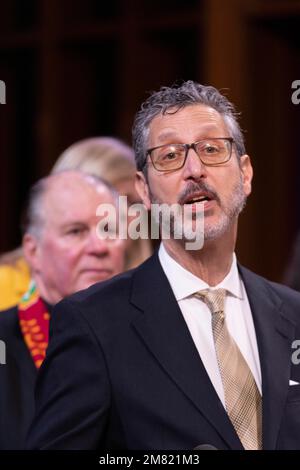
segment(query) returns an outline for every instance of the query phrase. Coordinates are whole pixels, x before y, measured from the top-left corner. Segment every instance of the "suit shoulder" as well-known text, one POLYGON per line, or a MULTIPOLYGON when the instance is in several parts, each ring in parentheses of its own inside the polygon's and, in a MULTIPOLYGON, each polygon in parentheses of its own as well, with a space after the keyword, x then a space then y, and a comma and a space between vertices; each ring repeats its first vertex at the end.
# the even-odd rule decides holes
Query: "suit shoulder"
POLYGON ((11 325, 13 322, 14 324, 18 317, 18 310, 17 306, 15 306, 2 311, 1 309, 0 314, 0 325, 7 326, 11 325))
POLYGON ((268 282, 271 286, 282 299, 283 300, 287 300, 293 302, 294 302, 299 305, 299 309, 300 307, 300 292, 297 291, 285 285, 278 283, 270 281, 265 281, 268 282))
POLYGON ((85 328, 81 321, 84 319, 84 324, 88 323, 93 330, 97 326, 101 325, 102 330, 107 327, 110 328, 120 323, 124 324, 131 318, 131 314, 134 313, 130 307, 130 302, 132 279, 137 269, 135 269, 116 276, 110 280, 98 283, 84 290, 70 296, 64 299, 55 306, 52 315, 52 320, 61 324, 70 322, 75 326, 81 324, 81 327, 85 328))
POLYGON ((154 255, 137 267, 118 275, 106 281, 98 283, 86 289, 64 299, 54 308, 51 318, 51 323, 60 324, 66 324, 71 322, 74 326, 79 325, 84 329, 89 323, 89 328, 94 329, 98 327, 103 331, 114 329, 119 332, 119 328, 126 328, 131 322, 141 311, 139 307, 134 300, 134 293, 139 292, 143 294, 147 290, 149 275, 155 268, 157 261, 154 255))
POLYGON ((78 292, 66 298, 65 300, 78 304, 96 301, 101 298, 101 302, 117 300, 119 303, 122 299, 126 299, 130 296, 133 280, 140 277, 140 275, 147 276, 153 269, 158 258, 156 254, 154 254, 140 265, 135 268, 119 274, 108 280, 97 283, 87 289, 78 292))
POLYGON ((264 277, 248 269, 243 266, 239 265, 239 270, 242 276, 243 280, 253 283, 267 286, 279 294, 279 295, 293 299, 296 301, 300 301, 300 292, 297 291, 283 284, 271 281, 264 277))
POLYGON ((269 282, 272 288, 282 303, 282 307, 281 309, 291 320, 297 327, 299 330, 300 326, 300 293, 297 291, 279 283, 269 282))
POLYGON ((18 323, 18 310, 16 306, 15 307, 9 308, 10 309, 0 311, 0 339, 3 340, 15 333, 19 328, 18 323))
POLYGON ((298 324, 300 320, 300 292, 297 291, 289 287, 279 283, 271 281, 263 277, 252 272, 245 268, 240 266, 239 268, 243 279, 246 284, 246 289, 251 286, 252 292, 253 294, 253 287, 255 287, 255 291, 267 296, 274 304, 281 308, 280 306, 283 305, 288 308, 289 314, 298 324))
POLYGON ((100 297, 102 302, 106 299, 111 300, 113 296, 117 293, 118 297, 128 294, 136 268, 132 270, 121 274, 120 274, 106 281, 99 282, 95 284, 88 288, 78 292, 66 298, 67 301, 78 304, 96 301, 100 297))

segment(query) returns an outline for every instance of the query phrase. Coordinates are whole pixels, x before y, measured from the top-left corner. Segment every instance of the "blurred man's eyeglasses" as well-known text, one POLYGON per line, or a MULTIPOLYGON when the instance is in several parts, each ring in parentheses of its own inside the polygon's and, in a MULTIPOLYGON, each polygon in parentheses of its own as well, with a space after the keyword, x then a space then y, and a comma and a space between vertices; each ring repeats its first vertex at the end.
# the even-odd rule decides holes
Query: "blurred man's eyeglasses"
POLYGON ((156 147, 147 150, 146 155, 149 155, 154 168, 158 171, 167 171, 178 170, 184 166, 190 149, 194 150, 204 165, 209 166, 217 166, 225 163, 230 160, 232 153, 232 145, 234 141, 232 138, 228 137, 220 138, 207 138, 191 144, 169 144, 156 147))

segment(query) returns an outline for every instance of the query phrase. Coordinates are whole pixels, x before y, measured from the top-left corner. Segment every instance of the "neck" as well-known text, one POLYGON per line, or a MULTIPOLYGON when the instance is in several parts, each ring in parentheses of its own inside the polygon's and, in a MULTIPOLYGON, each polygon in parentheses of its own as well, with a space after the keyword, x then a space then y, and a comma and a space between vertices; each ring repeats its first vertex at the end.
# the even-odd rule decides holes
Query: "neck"
POLYGON ((170 256, 183 267, 204 281, 210 286, 214 286, 220 283, 226 276, 231 268, 236 239, 236 226, 233 231, 229 231, 220 238, 215 240, 205 241, 203 247, 199 250, 186 250, 182 241, 172 239, 163 241, 165 248, 170 256))
POLYGON ((39 294, 40 297, 48 304, 53 306, 57 303, 62 299, 62 297, 58 295, 58 293, 54 290, 47 288, 42 280, 38 275, 34 276, 33 277, 33 278, 36 284, 39 294))

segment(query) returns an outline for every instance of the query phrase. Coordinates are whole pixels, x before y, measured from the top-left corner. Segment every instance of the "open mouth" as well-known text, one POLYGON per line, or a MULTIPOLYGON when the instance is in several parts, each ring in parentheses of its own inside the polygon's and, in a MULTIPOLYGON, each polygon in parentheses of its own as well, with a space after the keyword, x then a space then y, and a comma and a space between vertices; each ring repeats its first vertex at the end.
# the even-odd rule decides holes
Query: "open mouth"
POLYGON ((188 197, 184 202, 184 204, 194 204, 200 202, 208 202, 212 200, 212 198, 205 194, 204 195, 200 195, 188 197))

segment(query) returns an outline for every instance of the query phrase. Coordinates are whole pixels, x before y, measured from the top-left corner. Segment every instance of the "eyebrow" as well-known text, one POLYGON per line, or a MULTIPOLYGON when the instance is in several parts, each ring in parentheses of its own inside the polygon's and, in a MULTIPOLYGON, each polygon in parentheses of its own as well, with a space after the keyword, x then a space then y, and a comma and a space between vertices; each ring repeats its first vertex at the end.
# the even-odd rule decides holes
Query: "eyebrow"
POLYGON ((62 229, 66 229, 71 228, 75 226, 83 226, 83 227, 88 225, 88 223, 83 221, 75 220, 73 221, 69 221, 62 224, 61 227, 62 229))

